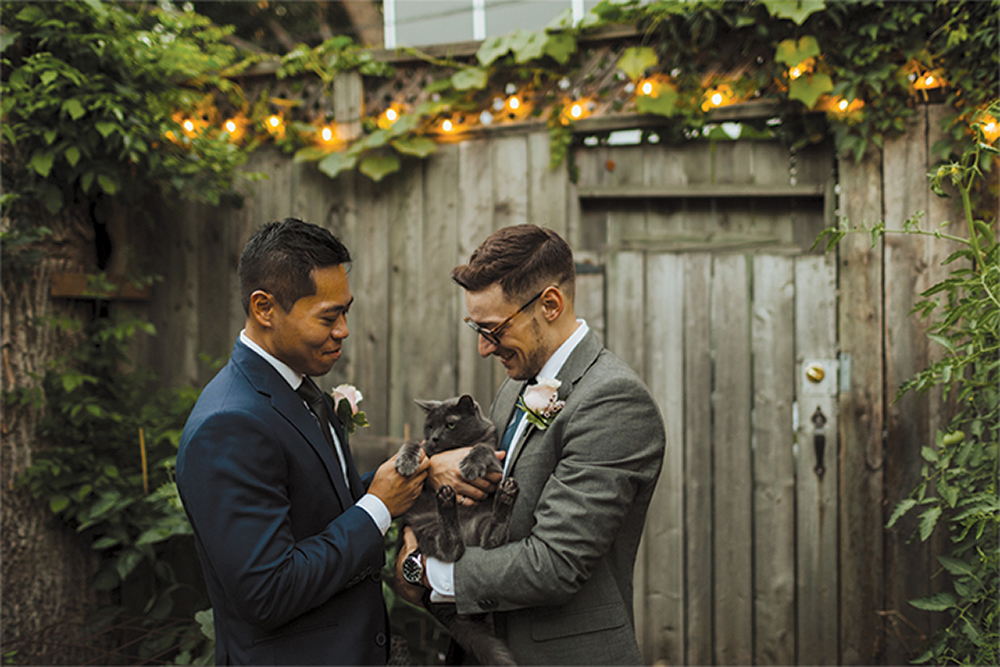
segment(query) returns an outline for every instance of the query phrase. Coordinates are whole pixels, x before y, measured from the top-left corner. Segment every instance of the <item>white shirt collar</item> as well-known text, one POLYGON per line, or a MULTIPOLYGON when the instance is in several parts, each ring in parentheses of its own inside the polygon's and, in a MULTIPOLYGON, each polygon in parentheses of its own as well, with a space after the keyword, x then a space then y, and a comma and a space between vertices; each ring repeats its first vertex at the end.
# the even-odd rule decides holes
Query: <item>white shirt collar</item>
POLYGON ((558 374, 568 358, 577 346, 588 333, 589 328, 585 320, 579 319, 577 321, 578 325, 576 329, 546 362, 538 374, 537 378, 556 378, 558 374))
POLYGON ((293 370, 292 368, 269 353, 247 336, 245 329, 240 334, 240 341, 272 365, 279 374, 289 385, 294 391, 300 386, 305 376, 293 370))

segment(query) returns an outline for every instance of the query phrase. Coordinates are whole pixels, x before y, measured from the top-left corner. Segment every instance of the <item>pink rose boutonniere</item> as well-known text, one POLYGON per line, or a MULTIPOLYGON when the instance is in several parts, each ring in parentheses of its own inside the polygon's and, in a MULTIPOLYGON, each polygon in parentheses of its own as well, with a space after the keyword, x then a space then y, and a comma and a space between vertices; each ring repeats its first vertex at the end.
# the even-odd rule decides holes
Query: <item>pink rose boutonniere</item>
POLYGON ((359 410, 358 405, 363 399, 362 393, 353 385, 343 384, 333 388, 332 397, 337 416, 345 428, 348 434, 352 434, 359 427, 368 427, 369 423, 364 412, 359 410))
POLYGON ((560 381, 553 378, 539 378, 536 384, 528 386, 518 401, 518 405, 524 411, 529 422, 544 431, 551 423, 560 410, 564 407, 565 401, 558 399, 558 390, 561 385, 560 381))

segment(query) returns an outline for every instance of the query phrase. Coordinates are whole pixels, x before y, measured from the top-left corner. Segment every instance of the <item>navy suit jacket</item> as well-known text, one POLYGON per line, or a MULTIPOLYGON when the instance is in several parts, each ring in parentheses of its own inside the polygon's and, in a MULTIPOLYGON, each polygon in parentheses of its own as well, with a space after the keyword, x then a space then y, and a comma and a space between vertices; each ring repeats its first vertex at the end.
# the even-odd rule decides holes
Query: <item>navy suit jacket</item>
POLYGON ((216 664, 386 664, 388 649, 388 628, 381 583, 384 554, 383 537, 371 517, 355 503, 366 487, 353 465, 344 431, 334 416, 334 426, 348 460, 350 484, 346 484, 335 453, 330 448, 306 404, 267 361, 238 341, 229 362, 204 389, 184 428, 177 459, 177 481, 181 498, 192 524, 214 614, 216 635, 216 664))

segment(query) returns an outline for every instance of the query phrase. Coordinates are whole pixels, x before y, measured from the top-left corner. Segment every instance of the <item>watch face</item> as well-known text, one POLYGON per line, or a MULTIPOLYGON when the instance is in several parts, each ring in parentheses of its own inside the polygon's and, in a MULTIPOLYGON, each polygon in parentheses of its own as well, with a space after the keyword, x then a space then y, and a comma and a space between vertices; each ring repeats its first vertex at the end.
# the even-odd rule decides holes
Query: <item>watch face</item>
POLYGON ((413 553, 404 560, 402 567, 403 578, 410 584, 420 585, 423 574, 423 567, 418 553, 413 553))

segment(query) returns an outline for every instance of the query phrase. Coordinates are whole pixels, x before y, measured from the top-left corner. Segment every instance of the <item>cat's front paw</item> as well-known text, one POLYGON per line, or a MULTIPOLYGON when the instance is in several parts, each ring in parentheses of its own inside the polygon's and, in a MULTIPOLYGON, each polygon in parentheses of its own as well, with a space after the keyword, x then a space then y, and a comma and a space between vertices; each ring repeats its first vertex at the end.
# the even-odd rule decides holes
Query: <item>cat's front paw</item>
POLYGON ((421 445, 417 442, 407 442, 403 444, 398 453, 395 462, 395 468, 401 476, 408 477, 414 474, 419 467, 421 455, 421 445))
POLYGON ((502 467, 496 456, 495 451, 482 444, 473 447, 471 451, 459 462, 459 472, 466 480, 471 481, 478 479, 492 472, 502 472, 502 467))
POLYGON ((439 509, 444 510, 450 509, 456 507, 457 495, 454 489, 449 485, 442 485, 438 490, 436 496, 439 509))
POLYGON ((500 483, 497 489, 496 503, 506 505, 512 505, 516 499, 519 491, 519 486, 514 478, 509 477, 500 483))

